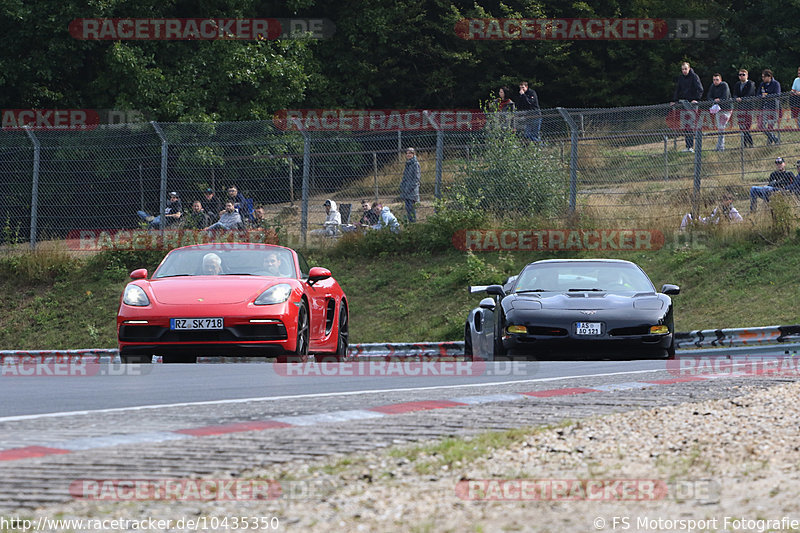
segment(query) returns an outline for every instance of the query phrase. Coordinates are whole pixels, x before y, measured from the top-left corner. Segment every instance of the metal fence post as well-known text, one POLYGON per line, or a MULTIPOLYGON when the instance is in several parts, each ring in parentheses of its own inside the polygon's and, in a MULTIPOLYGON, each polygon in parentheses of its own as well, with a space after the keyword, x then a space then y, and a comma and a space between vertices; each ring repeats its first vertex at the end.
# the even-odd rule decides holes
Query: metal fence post
POLYGON ((669 168, 668 145, 668 136, 664 135, 664 150, 665 172, 665 180, 669 180, 669 168))
POLYGON ((694 184, 692 198, 692 217, 697 219, 699 211, 702 165, 702 146, 703 134, 701 130, 697 129, 696 128, 694 136, 694 146, 695 150, 694 167, 694 184))
POLYGON ((375 202, 378 202, 379 189, 378 182, 378 171, 377 152, 372 152, 373 160, 373 168, 374 178, 375 198, 375 202))
POLYGON ((556 107, 559 113, 565 121, 570 129, 571 137, 570 178, 569 203, 569 214, 572 215, 575 211, 576 207, 577 185, 578 149, 578 139, 579 131, 577 125, 567 111, 560 107, 556 107))
POLYGON ((427 111, 423 111, 423 115, 436 131, 436 155, 435 178, 435 188, 434 195, 437 200, 441 198, 442 173, 443 165, 443 142, 444 144, 443 133, 440 127, 430 116, 427 111))
POLYGON ((289 185, 290 201, 290 205, 294 206, 295 195, 294 191, 293 174, 293 158, 290 154, 288 157, 288 175, 289 185))
POLYGON ((166 225, 166 220, 165 216, 167 197, 167 176, 168 154, 168 143, 165 135, 163 131, 156 121, 150 121, 151 124, 161 140, 161 157, 160 180, 160 189, 159 212, 160 228, 163 236, 166 225))
POLYGON ((27 135, 33 143, 33 164, 31 210, 30 241, 30 246, 31 250, 35 249, 37 241, 38 205, 38 192, 40 167, 41 149, 39 141, 31 129, 27 126, 23 126, 27 135))

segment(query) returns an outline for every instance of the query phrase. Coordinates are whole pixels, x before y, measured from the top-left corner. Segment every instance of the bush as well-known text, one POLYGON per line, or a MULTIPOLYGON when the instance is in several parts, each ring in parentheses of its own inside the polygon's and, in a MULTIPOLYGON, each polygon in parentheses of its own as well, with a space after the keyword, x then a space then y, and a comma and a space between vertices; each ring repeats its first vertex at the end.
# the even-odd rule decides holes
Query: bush
POLYGON ((391 254, 410 253, 428 253, 445 250, 453 247, 453 235, 460 230, 483 228, 489 219, 483 211, 475 207, 464 207, 462 201, 468 204, 469 199, 461 199, 439 200, 435 202, 435 213, 428 217, 426 221, 402 225, 400 233, 393 233, 387 230, 348 233, 343 235, 331 252, 335 256, 347 256, 358 255, 367 257, 391 254))
POLYGON ((508 215, 536 215, 546 217, 563 213, 566 198, 563 179, 557 166, 547 157, 542 143, 529 143, 508 127, 501 113, 497 113, 489 106, 484 134, 480 142, 473 140, 472 158, 465 162, 462 175, 455 180, 454 189, 461 197, 478 199, 478 207, 497 217, 508 215))
POLYGON ((69 256, 66 252, 54 250, 47 251, 31 251, 0 258, 0 278, 16 281, 22 283, 36 283, 52 281, 64 277, 72 270, 78 267, 78 261, 69 256))

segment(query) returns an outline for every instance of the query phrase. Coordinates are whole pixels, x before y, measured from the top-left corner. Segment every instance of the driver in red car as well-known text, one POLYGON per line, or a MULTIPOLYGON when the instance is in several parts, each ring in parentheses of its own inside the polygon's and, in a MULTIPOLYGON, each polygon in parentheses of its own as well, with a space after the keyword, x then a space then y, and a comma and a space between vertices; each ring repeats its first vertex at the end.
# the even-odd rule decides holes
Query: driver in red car
POLYGON ((281 259, 277 253, 271 252, 273 253, 268 253, 264 260, 264 275, 271 276, 281 276, 281 259))
POLYGON ((217 254, 213 253, 207 253, 203 258, 202 271, 204 275, 218 275, 222 273, 222 263, 221 259, 217 254))

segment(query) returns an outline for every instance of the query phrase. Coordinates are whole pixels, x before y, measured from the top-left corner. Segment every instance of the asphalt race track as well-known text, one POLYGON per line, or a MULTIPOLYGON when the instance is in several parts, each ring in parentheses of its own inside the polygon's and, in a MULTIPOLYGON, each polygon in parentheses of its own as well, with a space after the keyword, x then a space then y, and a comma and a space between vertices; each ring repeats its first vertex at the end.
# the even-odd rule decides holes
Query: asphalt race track
MULTIPOLYGON (((762 348, 749 360, 732 362, 717 349, 700 366, 690 361, 561 361, 483 363, 407 361, 395 363, 377 360, 325 364, 277 365, 269 363, 173 365, 94 365, 68 375, 30 375, 31 368, 4 366, 0 382, 0 512, 71 500, 70 483, 79 478, 196 477, 221 473, 237 476, 255 467, 449 436, 465 436, 485 431, 546 424, 608 413, 741 395, 744 389, 766 387, 797 378, 796 359, 776 375, 775 356, 766 356, 762 348)), ((64 369, 42 368, 33 373, 44 374, 64 369)), ((784 354, 783 346, 773 349, 773 354, 784 354)))

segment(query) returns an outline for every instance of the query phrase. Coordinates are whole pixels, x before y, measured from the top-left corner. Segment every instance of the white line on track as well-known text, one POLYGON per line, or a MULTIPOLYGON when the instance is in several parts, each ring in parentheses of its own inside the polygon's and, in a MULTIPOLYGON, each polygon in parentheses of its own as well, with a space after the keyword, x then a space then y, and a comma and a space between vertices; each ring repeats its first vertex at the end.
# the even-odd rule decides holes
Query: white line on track
POLYGON ((573 379, 664 372, 664 368, 655 369, 579 375, 498 382, 490 382, 454 385, 447 385, 423 387, 375 389, 370 390, 321 393, 267 397, 259 397, 162 404, 147 405, 91 410, 86 410, 0 417, 0 423, 18 421, 84 415, 179 407, 234 404, 253 402, 262 402, 295 399, 354 396, 354 395, 433 390, 440 390, 458 388, 465 388, 533 383, 549 382, 573 379))

